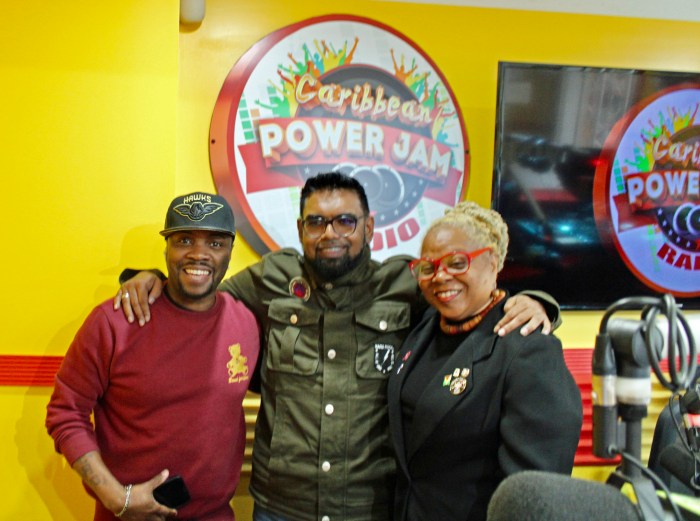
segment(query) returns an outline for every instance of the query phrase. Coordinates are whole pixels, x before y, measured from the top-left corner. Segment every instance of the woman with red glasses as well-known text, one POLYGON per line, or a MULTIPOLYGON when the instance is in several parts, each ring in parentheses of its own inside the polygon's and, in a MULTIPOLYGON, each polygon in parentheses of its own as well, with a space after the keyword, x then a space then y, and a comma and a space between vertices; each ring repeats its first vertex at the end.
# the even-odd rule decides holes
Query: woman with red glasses
POLYGON ((423 241, 421 257, 411 263, 410 268, 431 307, 404 343, 389 381, 389 418, 398 466, 395 511, 396 521, 459 520, 477 521, 486 519, 488 503, 496 487, 506 476, 522 470, 535 469, 571 474, 582 423, 582 405, 579 390, 564 361, 561 344, 556 337, 538 332, 523 336, 515 332, 502 337, 492 331, 502 315, 507 292, 497 286, 497 276, 503 266, 508 244, 508 228, 498 213, 464 201, 430 226, 423 241))

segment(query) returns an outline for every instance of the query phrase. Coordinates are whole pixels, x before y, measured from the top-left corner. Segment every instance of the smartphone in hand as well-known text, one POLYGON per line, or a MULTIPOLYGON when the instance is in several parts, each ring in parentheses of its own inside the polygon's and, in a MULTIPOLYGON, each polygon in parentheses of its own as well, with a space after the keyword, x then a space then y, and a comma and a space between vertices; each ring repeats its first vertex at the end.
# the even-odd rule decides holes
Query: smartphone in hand
POLYGON ((185 505, 190 499, 190 495, 183 479, 181 476, 176 475, 170 477, 163 483, 153 490, 153 496, 158 502, 168 507, 177 509, 185 505))

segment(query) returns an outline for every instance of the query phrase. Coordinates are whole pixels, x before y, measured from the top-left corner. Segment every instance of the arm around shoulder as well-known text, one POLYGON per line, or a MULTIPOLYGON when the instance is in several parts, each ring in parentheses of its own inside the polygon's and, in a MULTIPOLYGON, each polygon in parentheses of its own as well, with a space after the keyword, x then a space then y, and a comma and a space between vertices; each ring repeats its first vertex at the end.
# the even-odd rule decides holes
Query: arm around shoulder
POLYGON ((125 268, 121 273, 119 277, 119 283, 122 284, 137 275, 141 272, 144 271, 152 273, 158 277, 162 281, 168 280, 167 279, 166 275, 161 271, 157 269, 145 269, 143 270, 139 269, 125 268))
POLYGON ((294 280, 304 277, 300 253, 291 248, 285 248, 265 255, 258 261, 225 280, 219 285, 219 290, 228 293, 238 300, 244 303, 260 320, 266 313, 266 306, 270 299, 290 296, 290 283, 294 280))
POLYGON ((525 290, 517 294, 526 295, 538 301, 545 309, 545 311, 552 325, 553 330, 559 327, 562 322, 560 308, 559 304, 553 296, 546 292, 538 290, 525 290))

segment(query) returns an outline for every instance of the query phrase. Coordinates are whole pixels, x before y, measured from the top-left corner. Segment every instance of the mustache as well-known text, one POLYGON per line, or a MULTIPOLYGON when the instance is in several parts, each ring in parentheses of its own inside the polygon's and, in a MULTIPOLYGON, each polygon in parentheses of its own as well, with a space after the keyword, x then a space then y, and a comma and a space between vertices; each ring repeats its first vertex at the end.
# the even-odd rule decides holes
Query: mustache
POLYGON ((344 241, 326 241, 316 245, 316 250, 332 248, 342 248, 349 249, 349 244, 344 241))
POLYGON ((198 261, 194 261, 196 262, 189 261, 191 262, 184 263, 180 265, 181 270, 182 269, 193 268, 206 268, 212 271, 214 271, 214 266, 211 264, 206 262, 198 261))

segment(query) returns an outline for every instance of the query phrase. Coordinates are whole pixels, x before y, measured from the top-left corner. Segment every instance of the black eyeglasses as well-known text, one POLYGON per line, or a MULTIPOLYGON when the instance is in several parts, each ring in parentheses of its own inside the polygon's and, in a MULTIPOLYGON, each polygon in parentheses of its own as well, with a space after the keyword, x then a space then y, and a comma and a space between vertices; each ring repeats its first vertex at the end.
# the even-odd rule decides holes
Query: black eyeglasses
POLYGON ((326 218, 322 216, 314 215, 308 216, 302 220, 303 228, 309 238, 315 238, 319 237, 326 231, 328 224, 331 224, 335 233, 341 237, 347 237, 353 234, 356 229, 358 220, 365 216, 357 217, 351 214, 343 214, 330 218, 326 218))
POLYGON ((435 260, 424 258, 414 260, 409 263, 410 270, 415 278, 419 281, 424 281, 431 280, 437 273, 441 266, 448 275, 458 275, 466 273, 469 269, 472 260, 478 256, 492 249, 493 248, 487 247, 470 252, 458 251, 449 253, 435 260))

